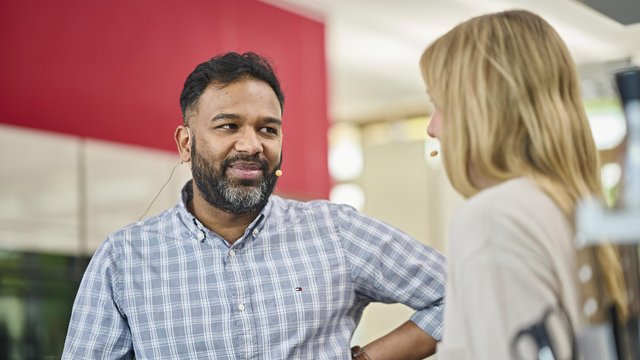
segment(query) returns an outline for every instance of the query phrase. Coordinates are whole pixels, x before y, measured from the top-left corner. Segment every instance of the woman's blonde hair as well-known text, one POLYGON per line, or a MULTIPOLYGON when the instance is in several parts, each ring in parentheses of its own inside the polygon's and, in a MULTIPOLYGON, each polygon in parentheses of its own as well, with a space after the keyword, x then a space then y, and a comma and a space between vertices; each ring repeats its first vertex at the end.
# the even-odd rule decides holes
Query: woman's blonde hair
POLYGON ((577 72, 569 52, 559 35, 544 19, 530 12, 517 10, 476 17, 459 25, 437 40, 424 51, 420 61, 423 77, 434 103, 443 115, 442 133, 446 140, 441 144, 445 168, 452 185, 467 198, 479 191, 469 177, 469 166, 486 179, 502 181, 521 176, 530 177, 553 198, 565 213, 570 217, 577 200, 587 195, 601 192, 598 154, 591 134, 583 104, 577 72))
MULTIPOLYGON (((447 174, 454 188, 467 198, 481 190, 470 180, 469 169, 486 179, 498 182, 521 176, 529 177, 548 194, 572 222, 576 203, 582 198, 592 196, 600 197, 602 193, 599 158, 585 113, 577 70, 566 46, 555 30, 541 17, 523 10, 515 10, 476 17, 459 25, 438 39, 425 50, 420 60, 421 71, 432 100, 442 115, 442 156, 447 174)), ((626 299, 621 289, 622 273, 617 252, 612 246, 606 244, 598 247, 596 251, 600 266, 606 274, 606 285, 610 296, 624 318, 626 312, 626 299)))

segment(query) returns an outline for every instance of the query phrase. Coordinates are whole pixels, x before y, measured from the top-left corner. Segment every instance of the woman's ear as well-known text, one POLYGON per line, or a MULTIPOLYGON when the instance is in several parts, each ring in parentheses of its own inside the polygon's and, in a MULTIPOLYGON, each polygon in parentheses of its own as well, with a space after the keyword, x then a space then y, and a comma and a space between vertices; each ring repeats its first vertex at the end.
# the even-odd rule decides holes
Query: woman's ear
POLYGON ((184 162, 191 162, 191 143, 193 134, 191 130, 188 126, 184 125, 179 125, 176 129, 174 136, 179 153, 181 161, 184 162))

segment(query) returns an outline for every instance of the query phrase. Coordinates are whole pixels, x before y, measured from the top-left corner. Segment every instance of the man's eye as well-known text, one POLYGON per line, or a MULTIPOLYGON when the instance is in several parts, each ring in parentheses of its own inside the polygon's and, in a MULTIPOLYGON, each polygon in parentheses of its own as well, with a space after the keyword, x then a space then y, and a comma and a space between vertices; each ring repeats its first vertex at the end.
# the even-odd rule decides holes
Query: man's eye
POLYGON ((224 125, 220 125, 219 128, 224 129, 231 129, 229 130, 237 129, 237 125, 233 124, 222 124, 224 125))
POLYGON ((259 130, 262 132, 264 132, 276 135, 278 134, 278 129, 273 127, 264 127, 259 130))

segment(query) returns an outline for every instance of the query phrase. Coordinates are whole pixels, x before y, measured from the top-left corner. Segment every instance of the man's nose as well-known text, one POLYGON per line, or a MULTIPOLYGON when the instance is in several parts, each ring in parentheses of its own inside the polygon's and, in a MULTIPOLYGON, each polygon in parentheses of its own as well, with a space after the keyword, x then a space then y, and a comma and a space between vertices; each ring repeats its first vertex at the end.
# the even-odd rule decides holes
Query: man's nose
POLYGON ((252 155, 263 151, 263 147, 262 143, 259 138, 257 133, 253 130, 246 130, 241 133, 235 144, 235 150, 239 152, 247 153, 252 155))

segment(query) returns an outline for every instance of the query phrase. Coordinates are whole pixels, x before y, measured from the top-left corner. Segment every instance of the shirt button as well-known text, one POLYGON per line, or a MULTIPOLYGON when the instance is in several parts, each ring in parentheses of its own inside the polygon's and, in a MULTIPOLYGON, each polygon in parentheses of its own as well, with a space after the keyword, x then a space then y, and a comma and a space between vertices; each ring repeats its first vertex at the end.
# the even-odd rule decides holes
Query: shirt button
POLYGON ((206 235, 205 236, 204 232, 199 232, 198 237, 197 235, 198 240, 202 241, 203 240, 205 239, 206 235))
POLYGON ((235 256, 236 254, 237 253, 233 250, 231 250, 228 252, 229 256, 235 256))
POLYGON ((245 310, 245 306, 244 304, 240 304, 238 308, 239 308, 240 311, 244 311, 245 310))
POLYGON ((254 229, 252 233, 253 233, 253 237, 257 237, 259 233, 259 231, 256 227, 256 229, 254 229))

